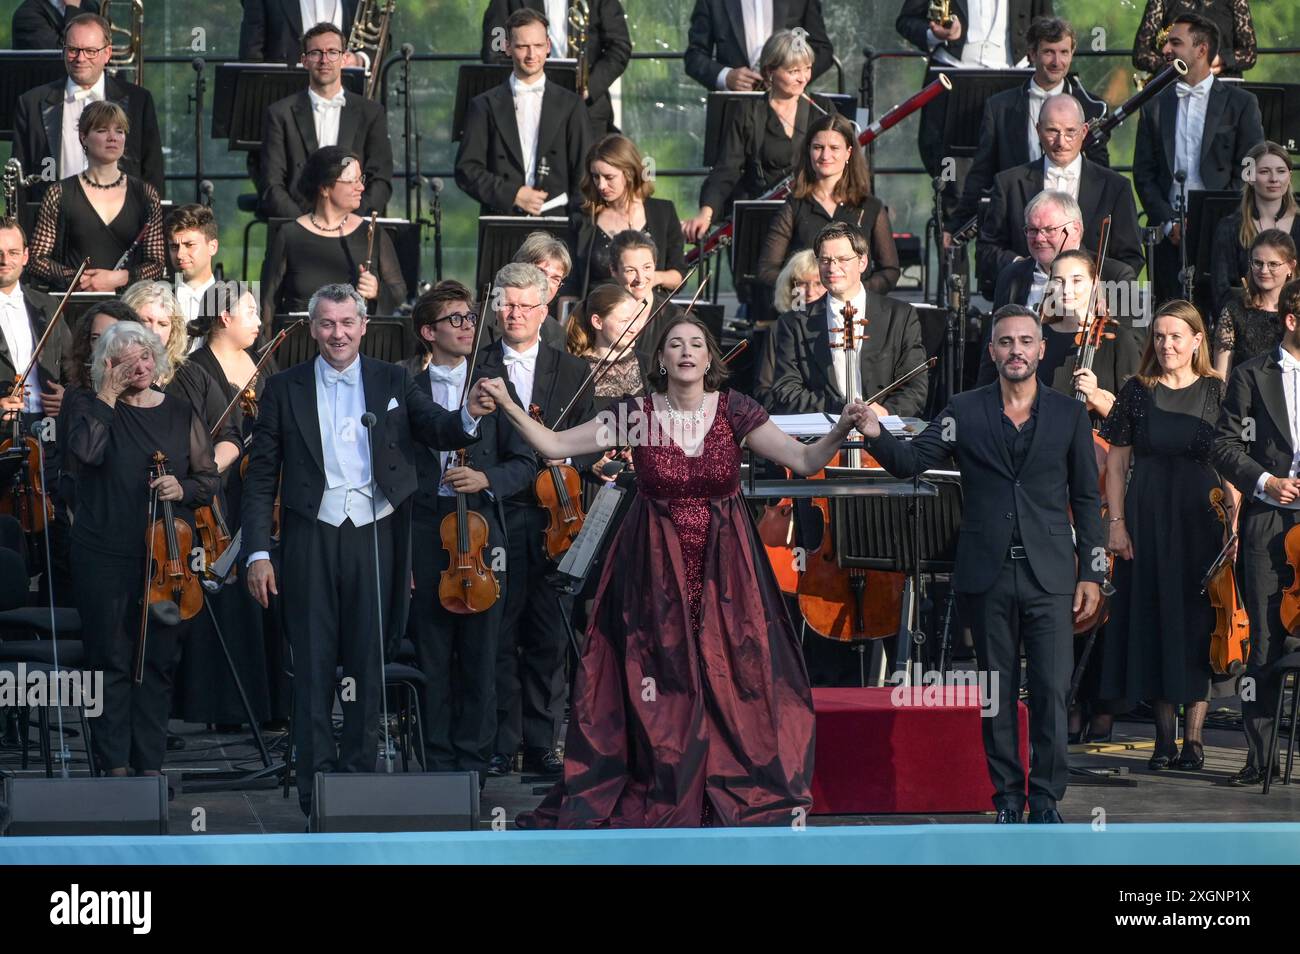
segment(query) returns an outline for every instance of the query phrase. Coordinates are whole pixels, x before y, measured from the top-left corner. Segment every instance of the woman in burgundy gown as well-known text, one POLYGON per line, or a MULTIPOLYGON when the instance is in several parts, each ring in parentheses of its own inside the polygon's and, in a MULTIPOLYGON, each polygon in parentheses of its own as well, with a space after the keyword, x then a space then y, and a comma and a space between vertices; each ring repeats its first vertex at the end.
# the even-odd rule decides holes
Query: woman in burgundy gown
POLYGON ((520 828, 668 827, 787 824, 810 809, 814 722, 811 693, 796 635, 739 488, 740 444, 803 475, 826 465, 862 412, 862 404, 851 405, 829 434, 813 445, 802 445, 779 430, 751 398, 720 387, 726 375, 718 347, 703 324, 688 317, 665 329, 656 348, 650 395, 630 398, 579 427, 556 433, 533 421, 512 401, 500 379, 484 379, 477 385, 503 408, 528 442, 547 458, 566 458, 630 443, 640 490, 613 542, 602 574, 572 697, 563 777, 536 810, 517 819, 520 828))

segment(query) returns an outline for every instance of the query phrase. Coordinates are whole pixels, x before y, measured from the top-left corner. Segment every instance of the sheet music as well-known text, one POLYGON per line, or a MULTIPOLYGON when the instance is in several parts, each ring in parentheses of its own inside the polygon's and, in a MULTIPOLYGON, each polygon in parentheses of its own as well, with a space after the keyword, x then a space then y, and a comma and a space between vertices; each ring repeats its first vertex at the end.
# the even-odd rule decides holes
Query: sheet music
POLYGON ((597 493, 578 534, 558 565, 558 572, 577 579, 585 578, 599 552, 608 528, 625 490, 613 482, 605 484, 597 493))
POLYGON ((567 205, 568 197, 566 192, 552 198, 546 201, 541 208, 541 213, 543 214, 552 209, 557 208, 562 208, 567 205))

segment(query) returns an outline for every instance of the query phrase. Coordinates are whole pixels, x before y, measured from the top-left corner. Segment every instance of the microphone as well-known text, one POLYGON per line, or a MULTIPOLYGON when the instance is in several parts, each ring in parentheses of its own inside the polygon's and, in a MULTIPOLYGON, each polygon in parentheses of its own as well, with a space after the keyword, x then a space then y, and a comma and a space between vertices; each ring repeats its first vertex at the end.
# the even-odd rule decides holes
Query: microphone
POLYGON ((1174 177, 1176 182, 1180 184, 1184 183, 1187 177, 1186 172, 1182 170, 1175 171, 1174 177))
POLYGON ((376 596, 376 609, 378 625, 377 640, 379 658, 378 685, 382 709, 385 766, 390 775, 394 770, 393 752, 390 737, 385 682, 383 602, 384 597, 380 564, 378 531, 375 502, 377 490, 376 478, 375 445, 373 428, 377 421, 376 414, 367 410, 361 417, 361 423, 367 429, 371 463, 370 496, 372 516, 372 531, 376 596))
POLYGON ((605 463, 601 469, 603 475, 608 476, 615 476, 622 472, 626 467, 626 463, 622 461, 614 460, 605 463))
POLYGON ((191 61, 191 66, 196 72, 201 73, 205 70, 206 64, 204 58, 200 56, 196 56, 191 61))
POLYGON ((408 42, 403 44, 400 49, 400 53, 403 59, 409 61, 414 56, 415 50, 414 45, 408 42))
POLYGON ((443 191, 445 184, 443 179, 439 177, 435 177, 429 180, 429 185, 434 195, 439 194, 443 191))

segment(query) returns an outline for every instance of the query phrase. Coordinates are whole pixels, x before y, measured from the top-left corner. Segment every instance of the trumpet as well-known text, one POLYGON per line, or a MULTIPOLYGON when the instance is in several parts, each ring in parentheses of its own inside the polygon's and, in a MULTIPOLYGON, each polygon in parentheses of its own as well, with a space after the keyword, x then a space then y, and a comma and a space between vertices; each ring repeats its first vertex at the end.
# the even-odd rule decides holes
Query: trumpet
POLYGON ((133 71, 135 85, 143 85, 142 71, 143 67, 143 0, 126 0, 125 4, 129 9, 129 28, 118 25, 112 14, 112 6, 123 6, 123 0, 106 0, 102 5, 101 14, 110 23, 110 42, 113 34, 117 34, 127 37, 127 45, 124 52, 119 53, 117 44, 113 44, 113 48, 108 65, 117 70, 128 69, 133 71))
POLYGON ((589 43, 588 33, 590 22, 590 8, 588 0, 572 0, 567 13, 568 33, 568 56, 576 60, 577 74, 577 90, 585 99, 590 69, 587 56, 589 43))
POLYGON ((954 20, 951 9, 951 0, 932 0, 928 9, 928 19, 931 21, 939 22, 941 26, 947 28, 952 26, 954 20))
POLYGON ((347 45, 347 51, 356 54, 363 54, 368 61, 366 80, 364 90, 365 98, 373 100, 377 97, 382 61, 388 52, 390 24, 396 0, 384 0, 382 9, 378 8, 381 0, 362 0, 355 14, 347 45))

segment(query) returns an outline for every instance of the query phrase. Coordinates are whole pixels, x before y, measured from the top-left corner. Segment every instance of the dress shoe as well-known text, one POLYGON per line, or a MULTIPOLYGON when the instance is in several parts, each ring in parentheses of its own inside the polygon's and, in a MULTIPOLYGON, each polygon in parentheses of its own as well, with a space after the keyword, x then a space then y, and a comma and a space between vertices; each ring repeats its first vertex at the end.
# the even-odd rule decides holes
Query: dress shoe
POLYGON ((1180 770, 1198 771, 1204 767, 1205 760, 1203 744, 1195 742, 1185 742, 1182 754, 1172 766, 1180 770))
POLYGON ((1027 822, 1040 824, 1047 823, 1063 823, 1063 819, 1056 808, 1050 808, 1042 810, 1032 810, 1028 813, 1027 822))
POLYGON ((563 774, 564 759, 553 749, 528 749, 524 751, 523 764, 523 773, 547 776, 559 776, 563 774))
POLYGON ((1167 769, 1177 761, 1178 757, 1178 752, 1176 747, 1172 749, 1164 752, 1157 751, 1151 758, 1148 763, 1148 768, 1153 771, 1161 771, 1167 769))
POLYGON ((512 770, 512 760, 504 754, 497 753, 491 756, 487 764, 486 775, 490 777, 504 777, 510 775, 512 770))
POLYGON ((1000 824, 1021 823, 1022 819, 1022 814, 1021 810, 1004 808, 998 810, 995 820, 995 824, 1000 824))
MULTIPOLYGON (((1256 767, 1248 765, 1229 779, 1229 784, 1236 786, 1250 786, 1262 784, 1264 780, 1263 773, 1256 767)), ((1280 765, 1273 768, 1273 778, 1278 780, 1281 776, 1280 765)))

